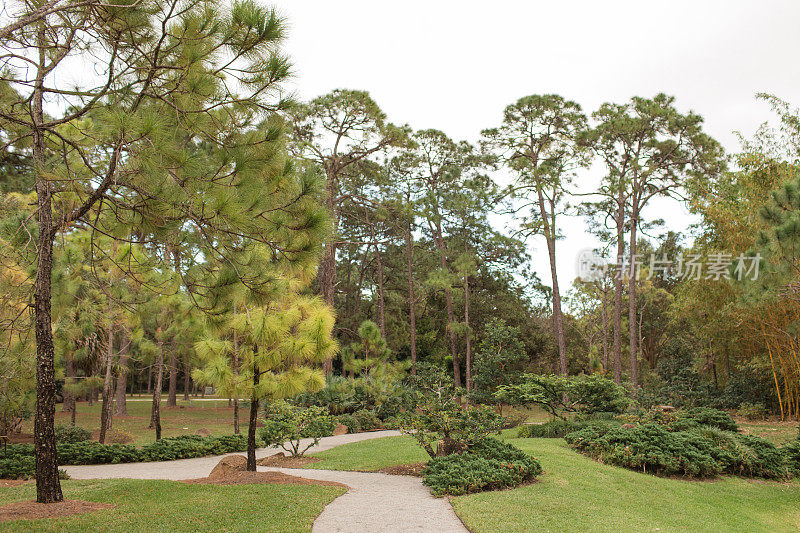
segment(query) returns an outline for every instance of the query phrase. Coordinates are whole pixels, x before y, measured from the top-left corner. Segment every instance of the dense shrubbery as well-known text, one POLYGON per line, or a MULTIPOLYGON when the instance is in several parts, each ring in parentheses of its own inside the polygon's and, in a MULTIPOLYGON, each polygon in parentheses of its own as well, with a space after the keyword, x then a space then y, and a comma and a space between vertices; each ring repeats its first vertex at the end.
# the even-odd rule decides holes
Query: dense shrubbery
POLYGON ((337 417, 339 423, 347 427, 349 433, 356 433, 364 431, 369 431, 382 428, 384 424, 375 411, 363 409, 355 412, 341 415, 337 417))
POLYGON ((281 447, 293 456, 301 456, 311 447, 317 444, 320 438, 333 435, 336 425, 336 419, 328 414, 324 408, 316 406, 304 408, 296 407, 283 402, 278 402, 270 406, 265 424, 259 433, 262 439, 269 447, 281 447), (301 446, 301 439, 311 439, 306 446, 301 446))
POLYGON ((600 419, 588 418, 586 419, 576 418, 574 419, 555 419, 542 424, 526 424, 519 427, 518 436, 522 438, 528 437, 533 438, 562 438, 566 435, 589 426, 598 425, 604 426, 611 425, 620 425, 620 422, 614 419, 600 419))
MULTIPOLYGON (((57 449, 58 463, 64 465, 110 464, 183 459, 245 451, 247 446, 246 436, 240 435, 232 435, 216 437, 205 437, 190 435, 162 439, 139 448, 131 445, 115 444, 102 444, 91 441, 86 441, 58 444, 57 449)), ((32 477, 33 473, 34 446, 30 445, 8 445, 5 455, 0 455, 0 478, 32 477)))
POLYGON ((487 438, 472 446, 465 452, 436 458, 430 461, 424 472, 424 483, 429 486, 435 495, 457 495, 516 486, 524 482, 532 480, 543 471, 537 460, 511 445, 492 438, 487 438))
POLYGON ((664 427, 670 431, 677 431, 688 430, 701 427, 711 427, 726 431, 738 432, 739 428, 733 419, 724 411, 703 407, 697 407, 688 409, 675 411, 667 411, 656 408, 645 411, 628 413, 619 417, 621 422, 640 425, 654 423, 664 427))
POLYGON ((308 393, 302 394, 292 399, 292 403, 304 407, 317 406, 326 408, 331 415, 351 414, 363 410, 373 410, 382 421, 394 417, 400 413, 413 407, 413 395, 411 390, 400 381, 389 381, 377 379, 373 379, 368 382, 361 378, 354 379, 337 376, 330 376, 323 389, 315 393, 308 393))
POLYGON ((590 426, 565 436, 565 440, 575 449, 603 462, 659 475, 680 475, 699 478, 712 477, 722 473, 752 477, 781 478, 787 475, 786 460, 783 453, 768 441, 754 436, 742 435, 708 426, 703 427, 698 425, 688 430, 670 430, 668 426, 651 422, 633 428, 606 426, 590 426))
POLYGON ((73 443, 91 440, 91 432, 83 428, 76 426, 68 426, 60 425, 55 427, 56 440, 57 444, 73 443))
POLYGON ((738 415, 750 421, 765 420, 768 418, 768 412, 763 403, 759 402, 754 403, 744 402, 739 405, 738 411, 738 415))
POLYGON ((800 438, 799 438, 780 449, 784 456, 786 461, 789 474, 793 476, 800 476, 800 438))
POLYGON ((570 412, 588 414, 603 412, 623 413, 631 404, 627 389, 609 379, 599 375, 584 375, 567 377, 558 375, 541 375, 527 374, 521 384, 500 386, 496 395, 497 399, 508 404, 517 406, 528 405, 538 405, 554 417, 564 417, 564 413, 570 412))

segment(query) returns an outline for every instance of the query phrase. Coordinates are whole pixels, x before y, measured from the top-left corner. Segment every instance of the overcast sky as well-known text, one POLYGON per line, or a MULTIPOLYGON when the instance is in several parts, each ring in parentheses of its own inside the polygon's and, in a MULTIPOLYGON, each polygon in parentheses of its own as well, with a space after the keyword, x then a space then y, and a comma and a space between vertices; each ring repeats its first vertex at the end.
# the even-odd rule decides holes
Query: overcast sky
MULTIPOLYGON (((767 105, 754 99, 755 92, 772 93, 800 105, 800 60, 800 3, 796 0, 723 1, 675 0, 664 2, 594 0, 458 2, 405 0, 401 2, 281 0, 272 2, 289 21, 290 33, 285 49, 295 65, 294 91, 305 100, 337 88, 367 89, 393 123, 408 123, 413 129, 436 128, 457 139, 477 141, 481 129, 499 124, 505 106, 528 94, 556 93, 580 103, 588 114, 605 101, 624 101, 635 95, 650 97, 661 91, 676 96, 679 110, 693 110, 705 117, 706 131, 719 140, 729 152, 737 150, 736 129, 747 136, 771 116, 767 105)), ((564 221, 565 240, 559 242, 560 284, 566 289, 576 274, 576 255, 591 244, 581 219, 564 221)), ((648 215, 669 220, 671 229, 683 230, 691 220, 678 204, 661 202, 648 215)), ((529 242, 539 276, 549 283, 549 269, 543 242, 529 242)))

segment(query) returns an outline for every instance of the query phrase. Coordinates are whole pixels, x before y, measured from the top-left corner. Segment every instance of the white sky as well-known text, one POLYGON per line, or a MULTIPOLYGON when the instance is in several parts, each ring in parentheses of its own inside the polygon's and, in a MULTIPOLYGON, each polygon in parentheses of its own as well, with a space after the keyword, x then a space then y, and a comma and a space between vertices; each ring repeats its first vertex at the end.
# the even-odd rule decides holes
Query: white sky
MULTIPOLYGON (((556 93, 580 103, 588 114, 605 101, 624 101, 635 95, 650 97, 661 91, 676 96, 679 110, 693 110, 706 118, 706 131, 720 141, 730 153, 738 148, 734 130, 748 135, 771 116, 767 105, 754 99, 755 92, 769 92, 799 104, 800 3, 795 0, 706 0, 657 2, 610 0, 454 2, 406 0, 401 2, 340 0, 336 1, 272 0, 291 25, 286 50, 295 65, 294 91, 305 100, 337 88, 366 89, 395 124, 408 123, 413 129, 437 128, 456 139, 477 140, 481 129, 499 124, 505 106, 528 94, 556 93)), ((565 292, 576 275, 577 252, 593 245, 581 219, 565 220, 558 253, 560 285, 565 292)), ((678 204, 662 202, 650 210, 649 217, 667 219, 669 229, 683 230, 691 220, 678 204)), ((538 274, 548 284, 550 277, 544 242, 529 242, 538 274)))

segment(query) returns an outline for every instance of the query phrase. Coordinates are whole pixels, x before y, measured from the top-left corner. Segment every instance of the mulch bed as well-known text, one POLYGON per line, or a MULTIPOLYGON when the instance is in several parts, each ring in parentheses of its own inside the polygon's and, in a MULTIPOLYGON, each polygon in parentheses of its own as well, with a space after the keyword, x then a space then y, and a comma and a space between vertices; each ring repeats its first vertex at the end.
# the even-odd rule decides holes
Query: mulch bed
POLYGON ((419 477, 422 477, 422 472, 426 465, 427 464, 423 462, 409 464, 399 465, 384 468, 379 470, 379 472, 394 475, 403 475, 419 477))
POLYGON ((261 458, 256 463, 260 466, 292 468, 297 468, 302 466, 320 461, 320 459, 315 457, 298 456, 298 457, 287 456, 281 452, 277 454, 261 458))
POLYGON ((28 520, 50 518, 57 518, 107 509, 115 507, 114 505, 102 503, 82 501, 83 500, 65 500, 61 502, 46 504, 37 503, 33 501, 28 501, 16 502, 0 506, 0 522, 15 520, 28 520))
POLYGON ((229 485, 248 484, 269 484, 292 485, 313 485, 334 486, 348 488, 346 485, 337 482, 305 479, 278 472, 261 472, 237 471, 218 476, 187 480, 182 481, 185 483, 194 484, 229 485))

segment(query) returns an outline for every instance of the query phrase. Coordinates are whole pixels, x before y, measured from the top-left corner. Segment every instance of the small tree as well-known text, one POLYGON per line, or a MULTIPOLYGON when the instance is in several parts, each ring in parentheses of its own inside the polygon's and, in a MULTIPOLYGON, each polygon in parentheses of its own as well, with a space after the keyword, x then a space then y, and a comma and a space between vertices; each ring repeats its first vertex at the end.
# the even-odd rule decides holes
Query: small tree
POLYGON ((261 437, 267 446, 275 448, 280 447, 295 457, 304 455, 306 451, 318 444, 321 438, 332 435, 336 426, 336 419, 328 414, 325 408, 318 406, 303 408, 292 406, 284 402, 276 402, 269 407, 265 424, 261 431, 261 437), (305 444, 301 443, 301 439, 309 439, 305 444))
POLYGON ((501 319, 493 318, 485 325, 483 336, 476 353, 473 375, 474 387, 470 394, 471 399, 480 403, 496 403, 499 411, 502 415, 502 405, 494 395, 498 388, 504 385, 513 385, 519 383, 522 379, 525 364, 528 359, 523 343, 519 339, 519 332, 518 328, 507 326, 501 319))

